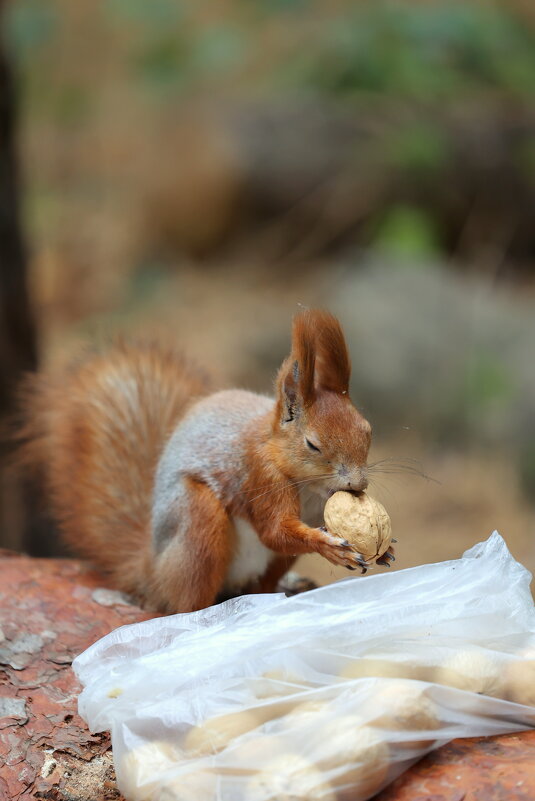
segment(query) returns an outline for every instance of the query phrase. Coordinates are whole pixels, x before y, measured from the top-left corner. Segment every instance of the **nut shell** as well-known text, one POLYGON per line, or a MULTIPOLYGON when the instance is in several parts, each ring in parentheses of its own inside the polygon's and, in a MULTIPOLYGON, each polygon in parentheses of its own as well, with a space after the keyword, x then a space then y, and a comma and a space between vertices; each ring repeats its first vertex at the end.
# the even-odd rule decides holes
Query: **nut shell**
POLYGON ((151 801, 160 786, 160 775, 176 766, 186 759, 182 750, 177 746, 166 741, 149 741, 127 752, 122 759, 117 771, 123 793, 133 801, 151 801))
POLYGON ((375 695, 366 707, 366 713, 370 708, 371 725, 385 730, 423 732, 428 734, 422 738, 411 740, 403 740, 398 743, 399 747, 412 748, 427 748, 435 738, 427 732, 439 728, 438 710, 433 701, 427 697, 425 688, 417 682, 400 679, 387 682, 375 695))
POLYGON ((508 664, 505 671, 506 693, 506 697, 513 702, 530 706, 535 706, 535 648, 531 647, 519 652, 518 658, 508 664))
POLYGON ((256 774, 247 785, 246 794, 247 801, 317 801, 336 801, 336 796, 333 789, 325 779, 321 771, 305 758, 293 753, 286 754, 268 763, 263 771, 256 774))
POLYGON ((384 507, 376 500, 365 493, 355 494, 343 491, 335 492, 327 501, 324 510, 324 518, 327 529, 333 534, 337 534, 350 542, 367 561, 372 561, 383 555, 388 549, 391 543, 391 521, 384 507))
POLYGON ((362 678, 420 679, 421 668, 415 662, 399 661, 372 656, 364 656, 347 663, 338 675, 342 680, 349 680, 362 678))
POLYGON ((495 697, 503 698, 505 694, 503 672, 499 663, 485 652, 474 648, 459 651, 453 655, 439 667, 435 671, 433 680, 437 683, 463 690, 495 697))
POLYGON ((321 770, 329 773, 330 782, 337 791, 337 798, 341 801, 352 801, 357 798, 368 798, 379 790, 386 777, 389 764, 389 749, 387 744, 376 730, 369 726, 362 725, 361 719, 353 714, 335 718, 322 729, 323 743, 320 751, 314 755, 314 761, 321 770))
POLYGON ((170 780, 162 780, 160 792, 156 795, 150 795, 146 801, 152 801, 156 798, 160 801, 200 801, 203 799, 212 799, 216 797, 217 793, 217 775, 206 770, 196 770, 189 773, 180 775, 180 777, 170 780))
POLYGON ((277 668, 264 672, 261 677, 254 679, 249 682, 252 691, 257 698, 267 698, 280 696, 291 695, 303 688, 310 685, 301 676, 281 668, 277 668))
POLYGON ((197 756, 204 756, 212 753, 216 753, 226 747, 230 741, 258 727, 263 721, 251 711, 243 710, 243 711, 212 718, 199 725, 194 727, 189 731, 184 744, 186 751, 197 756))

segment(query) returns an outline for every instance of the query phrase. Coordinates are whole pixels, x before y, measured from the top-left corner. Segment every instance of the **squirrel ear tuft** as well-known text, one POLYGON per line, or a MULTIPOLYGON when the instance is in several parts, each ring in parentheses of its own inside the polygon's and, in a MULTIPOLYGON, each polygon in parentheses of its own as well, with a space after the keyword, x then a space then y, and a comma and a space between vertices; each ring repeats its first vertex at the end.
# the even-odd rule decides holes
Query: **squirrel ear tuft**
POLYGON ((312 313, 307 310, 296 315, 293 320, 292 337, 292 352, 291 357, 294 361, 295 378, 298 388, 298 394, 304 407, 311 406, 315 398, 315 383, 314 378, 315 374, 316 352, 315 336, 312 313))
POLYGON ((313 317, 313 325, 316 335, 317 366, 316 371, 316 383, 321 388, 341 394, 347 395, 349 390, 349 384, 351 372, 351 364, 343 332, 339 321, 329 312, 322 310, 315 310, 310 312, 313 317))

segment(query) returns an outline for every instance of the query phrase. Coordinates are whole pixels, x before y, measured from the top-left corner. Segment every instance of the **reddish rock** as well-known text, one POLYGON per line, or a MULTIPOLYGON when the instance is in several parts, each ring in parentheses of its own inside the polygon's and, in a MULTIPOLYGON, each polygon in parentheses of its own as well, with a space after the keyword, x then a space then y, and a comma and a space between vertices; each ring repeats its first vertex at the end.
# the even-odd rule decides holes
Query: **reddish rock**
POLYGON ((105 588, 103 579, 79 562, 71 560, 44 560, 0 552, 0 801, 48 799, 55 801, 97 801, 121 798, 115 787, 109 740, 107 735, 90 735, 85 722, 77 715, 77 697, 80 687, 70 667, 74 657, 99 638, 121 625, 147 619, 149 615, 105 588))
POLYGON ((533 801, 535 797, 535 731, 486 738, 458 739, 426 756, 396 780, 384 791, 376 796, 375 801, 533 801))

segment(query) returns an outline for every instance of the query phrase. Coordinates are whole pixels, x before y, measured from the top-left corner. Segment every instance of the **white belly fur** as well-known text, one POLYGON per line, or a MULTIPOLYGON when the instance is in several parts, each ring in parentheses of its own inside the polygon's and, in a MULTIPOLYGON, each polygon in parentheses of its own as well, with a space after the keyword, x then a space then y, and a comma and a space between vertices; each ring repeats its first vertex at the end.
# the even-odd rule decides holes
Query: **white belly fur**
POLYGON ((235 552, 225 582, 227 589, 239 589, 248 583, 257 579, 265 573, 270 562, 275 556, 274 552, 265 546, 260 540, 256 532, 248 522, 241 518, 233 518, 232 523, 234 527, 236 539, 235 552))
MULTIPOLYGON (((262 576, 266 571, 275 554, 272 550, 263 545, 253 527, 243 518, 232 518, 236 539, 235 552, 225 582, 226 589, 239 589, 262 576)), ((300 493, 301 519, 309 525, 314 526, 322 525, 323 519, 322 512, 325 500, 307 491, 300 493)))

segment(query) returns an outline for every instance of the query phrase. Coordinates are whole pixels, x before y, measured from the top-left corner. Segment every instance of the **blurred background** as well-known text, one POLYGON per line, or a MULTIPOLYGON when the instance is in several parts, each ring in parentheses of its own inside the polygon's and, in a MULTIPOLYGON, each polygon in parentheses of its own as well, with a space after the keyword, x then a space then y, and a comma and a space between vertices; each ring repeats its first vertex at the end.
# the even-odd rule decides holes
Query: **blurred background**
MULTIPOLYGON (((389 509, 399 542, 396 568, 455 557, 498 527, 516 557, 535 570, 535 10, 528 0, 453 2, 384 2, 380 0, 110 0, 101 4, 86 0, 18 0, 3 3, 0 73, 0 263, 2 314, 0 413, 8 418, 21 370, 62 365, 87 341, 130 332, 171 337, 216 374, 220 383, 269 392, 277 366, 288 351, 290 319, 300 304, 325 306, 341 317, 354 361, 352 398, 374 426, 373 458, 406 459, 409 469, 380 474, 371 490, 389 509)), ((36 498, 3 459, 0 537, 4 546, 51 554, 58 546, 46 523, 35 517, 36 498)), ((346 574, 307 556, 300 570, 324 582, 346 574)))

